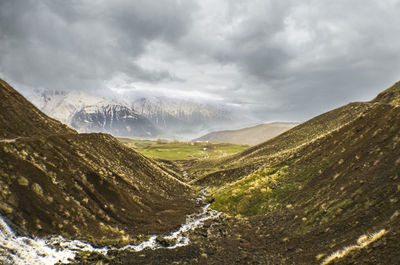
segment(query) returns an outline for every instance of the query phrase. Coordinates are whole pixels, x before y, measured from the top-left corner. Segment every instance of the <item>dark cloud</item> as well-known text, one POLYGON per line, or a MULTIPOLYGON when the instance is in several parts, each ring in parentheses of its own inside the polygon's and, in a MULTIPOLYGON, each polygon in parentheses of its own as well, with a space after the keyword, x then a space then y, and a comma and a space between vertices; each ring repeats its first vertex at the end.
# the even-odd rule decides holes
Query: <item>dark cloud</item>
POLYGON ((66 89, 92 89, 101 87, 109 81, 117 79, 137 90, 150 89, 154 92, 197 93, 242 105, 255 111, 264 120, 302 120, 354 100, 369 100, 377 93, 399 79, 400 57, 398 50, 400 46, 400 0, 376 1, 372 0, 302 1, 289 0, 275 1, 271 0, 243 1, 214 0, 190 1, 168 0, 164 1, 146 0, 85 1, 81 0, 1 0, 0 5, 0 71, 6 78, 27 86, 66 89))
POLYGON ((162 1, 74 1, 48 0, 44 1, 34 0, 2 0, 0 4, 0 35, 2 41, 0 45, 0 71, 8 78, 27 85, 61 89, 89 89, 97 87, 117 73, 124 73, 132 79, 153 82, 178 79, 167 69, 145 69, 135 62, 144 52, 148 43, 159 39, 166 42, 174 42, 188 30, 194 5, 174 0, 162 1))

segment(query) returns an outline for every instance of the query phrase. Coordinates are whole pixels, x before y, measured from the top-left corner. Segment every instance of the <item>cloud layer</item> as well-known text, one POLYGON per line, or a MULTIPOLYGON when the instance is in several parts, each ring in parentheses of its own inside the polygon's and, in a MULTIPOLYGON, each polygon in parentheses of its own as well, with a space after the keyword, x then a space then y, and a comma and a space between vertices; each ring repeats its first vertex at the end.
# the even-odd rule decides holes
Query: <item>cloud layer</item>
POLYGON ((134 91, 149 90, 155 93, 186 95, 190 94, 219 99, 251 109, 264 120, 303 120, 319 113, 354 100, 367 100, 400 78, 400 15, 400 1, 394 0, 377 1, 369 0, 304 1, 286 0, 279 1, 267 0, 240 1, 204 0, 200 1, 166 0, 117 0, 113 1, 99 0, 94 1, 84 0, 2 0, 0 4, 0 74, 7 80, 29 87, 41 87, 53 89, 103 90, 125 88, 134 91))

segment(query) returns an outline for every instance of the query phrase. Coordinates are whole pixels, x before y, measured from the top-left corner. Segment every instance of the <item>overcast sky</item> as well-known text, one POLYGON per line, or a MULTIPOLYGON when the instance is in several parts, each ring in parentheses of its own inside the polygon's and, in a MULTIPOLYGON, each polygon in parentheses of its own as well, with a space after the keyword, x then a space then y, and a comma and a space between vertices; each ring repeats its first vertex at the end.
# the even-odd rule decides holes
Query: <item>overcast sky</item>
POLYGON ((17 87, 42 88, 69 90, 108 90, 115 94, 123 90, 142 91, 151 91, 155 94, 162 94, 215 99, 244 106, 253 110, 265 121, 279 120, 302 121, 320 113, 352 101, 368 100, 400 78, 400 1, 396 0, 277 0, 249 1, 197 0, 0 0, 0 77, 17 87))

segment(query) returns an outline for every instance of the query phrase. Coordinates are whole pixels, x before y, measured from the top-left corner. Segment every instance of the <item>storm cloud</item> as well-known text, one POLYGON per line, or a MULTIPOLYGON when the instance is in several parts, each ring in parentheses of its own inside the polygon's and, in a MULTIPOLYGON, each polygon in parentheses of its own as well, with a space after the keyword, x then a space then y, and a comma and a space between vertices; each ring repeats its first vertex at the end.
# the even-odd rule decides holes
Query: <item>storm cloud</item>
POLYGON ((197 1, 169 0, 118 0, 114 1, 98 0, 94 1, 84 0, 0 0, 0 75, 6 80, 24 87, 35 88, 116 91, 120 89, 136 91, 150 90, 154 93, 169 93, 185 96, 192 94, 201 97, 220 100, 239 105, 252 110, 257 116, 266 121, 276 120, 301 121, 319 113, 352 101, 370 100, 377 93, 400 79, 400 1, 394 0, 375 1, 371 0, 300 1, 290 0, 275 1, 271 0, 236 1, 208 0, 197 1))

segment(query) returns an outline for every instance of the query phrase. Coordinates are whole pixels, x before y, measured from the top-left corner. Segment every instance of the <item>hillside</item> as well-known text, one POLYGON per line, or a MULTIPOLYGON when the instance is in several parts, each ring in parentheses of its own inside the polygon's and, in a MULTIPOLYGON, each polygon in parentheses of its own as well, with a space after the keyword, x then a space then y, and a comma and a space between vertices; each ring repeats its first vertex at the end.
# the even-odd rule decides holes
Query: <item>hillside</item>
POLYGON ((239 153, 218 160, 196 161, 191 167, 190 173, 195 177, 194 182, 199 185, 212 185, 235 180, 248 174, 266 164, 278 163, 295 152, 297 148, 325 135, 348 123, 355 119, 365 111, 369 109, 371 105, 370 103, 351 103, 344 106, 320 115, 293 128, 270 140, 249 148, 239 153))
POLYGON ((1 81, 0 98, 0 126, 3 137, 0 141, 0 185, 1 189, 0 208, 2 216, 9 220, 10 225, 18 227, 29 234, 42 236, 54 234, 75 238, 81 238, 100 243, 110 242, 117 239, 132 240, 138 235, 170 230, 184 221, 186 213, 193 210, 194 204, 190 199, 191 189, 168 173, 157 163, 122 145, 118 140, 107 134, 79 134, 43 114, 3 81, 1 81))
POLYGON ((24 99, 19 93, 12 88, 4 81, 0 79, 0 125, 0 137, 5 138, 12 138, 26 136, 38 135, 43 136, 55 133, 70 134, 68 133, 76 134, 75 131, 60 123, 59 121, 49 118, 29 102, 24 99))
POLYGON ((255 145, 268 140, 292 128, 298 124, 294 123, 273 122, 275 123, 262 124, 255 126, 241 129, 237 130, 228 130, 222 131, 212 132, 193 140, 194 141, 199 141, 221 143, 231 143, 238 144, 255 145))
POLYGON ((382 103, 383 103, 395 105, 399 105, 400 103, 400 81, 382 92, 374 99, 370 102, 377 103, 375 102, 382 103))

